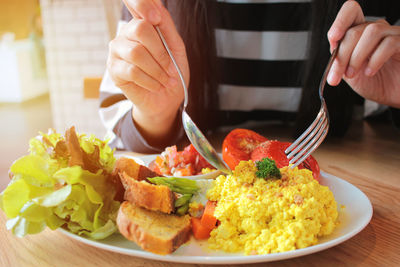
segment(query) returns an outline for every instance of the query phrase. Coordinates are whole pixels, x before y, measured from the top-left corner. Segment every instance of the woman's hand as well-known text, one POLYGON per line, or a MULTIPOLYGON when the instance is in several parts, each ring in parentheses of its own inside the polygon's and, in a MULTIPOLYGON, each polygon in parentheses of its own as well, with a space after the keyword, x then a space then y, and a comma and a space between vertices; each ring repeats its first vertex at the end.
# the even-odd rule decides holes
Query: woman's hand
POLYGON ((328 33, 328 39, 330 43, 331 51, 340 43, 339 50, 328 77, 328 83, 333 86, 338 85, 342 78, 359 94, 364 97, 382 104, 400 108, 400 26, 392 26, 384 20, 379 20, 375 22, 366 22, 360 6, 356 1, 349 0, 343 5, 338 14, 328 33))
POLYGON ((159 0, 124 0, 125 4, 134 18, 123 27, 116 38, 110 42, 109 56, 107 65, 111 78, 133 104, 132 116, 143 136, 151 143, 162 143, 162 139, 166 137, 174 124, 178 110, 184 98, 184 92, 176 70, 154 26, 158 25, 164 36, 184 76, 187 83, 189 83, 189 68, 184 44, 176 29, 173 21, 169 13, 159 0))

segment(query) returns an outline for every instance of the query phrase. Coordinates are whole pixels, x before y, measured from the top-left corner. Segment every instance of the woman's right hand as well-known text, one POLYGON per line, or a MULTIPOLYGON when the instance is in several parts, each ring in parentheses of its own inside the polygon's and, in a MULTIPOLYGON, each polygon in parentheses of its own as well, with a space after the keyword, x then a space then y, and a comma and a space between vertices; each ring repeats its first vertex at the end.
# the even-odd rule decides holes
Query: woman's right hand
POLYGON ((168 45, 177 62, 188 86, 189 80, 189 68, 184 44, 169 13, 159 0, 124 0, 125 4, 133 17, 131 21, 123 26, 117 37, 111 41, 107 65, 108 70, 113 81, 133 104, 132 117, 144 137, 152 144, 162 143, 174 125, 178 110, 184 98, 184 92, 176 70, 154 26, 158 25, 165 38, 168 45))

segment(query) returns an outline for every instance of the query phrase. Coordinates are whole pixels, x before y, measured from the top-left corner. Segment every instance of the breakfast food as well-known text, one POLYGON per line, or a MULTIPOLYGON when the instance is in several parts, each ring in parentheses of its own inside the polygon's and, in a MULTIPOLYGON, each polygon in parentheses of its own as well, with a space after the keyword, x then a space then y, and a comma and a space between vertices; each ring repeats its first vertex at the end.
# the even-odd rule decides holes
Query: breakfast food
MULTIPOLYGON (((266 157, 274 160, 279 168, 289 165, 289 162, 284 151, 292 144, 288 142, 283 142, 276 140, 269 140, 265 137, 251 130, 238 128, 231 131, 224 139, 222 147, 222 155, 223 159, 232 170, 238 165, 240 161, 244 161, 251 160, 255 162, 266 157)), ((316 180, 320 180, 320 171, 319 166, 314 157, 310 155, 306 160, 297 167, 300 169, 306 168, 312 171, 313 175, 316 180)))
MULTIPOLYGON (((210 183, 198 180, 188 180, 196 190, 189 192, 178 191, 173 177, 149 177, 140 181, 129 179, 126 174, 120 175, 127 192, 124 197, 128 202, 121 207, 118 222, 119 229, 124 236, 140 245, 143 249, 157 253, 170 253, 175 249, 168 245, 159 248, 155 244, 169 244, 172 239, 184 240, 178 236, 188 234, 179 230, 189 228, 196 240, 207 240, 209 248, 229 252, 243 252, 248 255, 275 253, 303 248, 316 244, 319 237, 331 234, 337 223, 337 205, 332 193, 328 187, 319 184, 319 167, 314 158, 310 157, 298 167, 291 169, 284 151, 291 143, 270 140, 250 130, 235 129, 225 139, 223 145, 223 157, 234 170, 231 175, 221 175, 210 183), (170 207, 177 206, 179 196, 181 201, 186 201, 184 216, 176 216, 177 209, 161 208, 162 205, 170 207), (159 231, 167 231, 169 237, 165 239, 144 226, 150 220, 155 221, 154 226, 159 231), (190 222, 188 228, 185 223, 180 224, 169 231, 160 229, 166 225, 176 225, 169 222, 170 218, 181 221, 190 222), (204 194, 207 198, 199 198, 199 192, 204 194), (170 191, 175 194, 165 193, 170 191)), ((176 147, 167 148, 160 165, 166 167, 167 162, 174 164, 179 161, 184 163, 185 153, 176 151, 176 147)))
POLYGON ((139 164, 131 158, 122 157, 117 159, 115 165, 113 173, 119 176, 122 184, 125 190, 124 199, 139 206, 152 210, 156 210, 167 213, 172 213, 175 209, 174 204, 175 200, 175 196, 169 187, 165 186, 157 186, 150 183, 145 179, 158 176, 158 174, 152 171, 145 166, 139 164))
POLYGON ((189 176, 201 174, 204 169, 206 171, 213 168, 197 151, 191 143, 190 145, 186 146, 183 151, 178 151, 176 146, 167 147, 164 152, 162 152, 160 156, 157 156, 155 160, 149 167, 154 171, 161 175, 172 176, 189 176))
POLYGON ((260 144, 268 140, 268 139, 251 130, 237 128, 231 131, 224 139, 222 146, 222 155, 223 159, 232 170, 238 165, 240 161, 247 161, 250 159, 252 151, 260 144))
MULTIPOLYGON (((250 159, 255 162, 256 162, 266 157, 274 160, 279 168, 289 165, 289 160, 284 151, 292 144, 289 142, 283 142, 276 140, 267 140, 256 147, 251 153, 250 159)), ((305 168, 311 170, 314 178, 318 181, 320 180, 320 171, 319 166, 317 162, 314 157, 310 155, 310 156, 306 158, 303 162, 298 165, 298 168, 301 169, 305 168)))
POLYGON ((165 177, 159 173, 192 175, 210 167, 191 145, 178 153, 176 146, 167 148, 165 153, 158 157, 152 169, 139 164, 134 159, 122 157, 115 161, 112 150, 106 143, 92 136, 78 135, 73 127, 63 135, 51 132, 30 140, 30 154, 15 161, 10 170, 12 180, 0 196, 0 207, 10 219, 6 226, 19 236, 41 232, 46 226, 52 229, 62 227, 74 233, 96 239, 106 238, 118 230, 125 237, 147 251, 163 255, 172 253, 189 240, 191 235, 198 240, 207 240, 209 248, 229 252, 243 252, 247 255, 275 253, 302 248, 316 244, 319 238, 332 233, 337 223, 337 204, 329 188, 319 184, 319 165, 312 156, 297 168, 290 168, 284 151, 291 143, 270 140, 250 130, 240 129, 233 130, 225 139, 223 145, 223 157, 234 171, 229 175, 220 175, 215 179, 200 179, 195 180, 179 177, 165 177))
POLYGON ((313 177, 311 171, 303 169, 284 167, 280 169, 281 178, 259 178, 256 174, 258 170, 254 162, 250 161, 241 161, 235 169, 232 175, 225 176, 221 175, 216 179, 214 187, 206 193, 209 199, 217 202, 214 215, 219 220, 219 225, 211 231, 208 241, 210 248, 232 252, 238 252, 243 251, 246 255, 264 254, 287 251, 302 248, 316 244, 319 237, 329 235, 335 228, 338 214, 336 202, 332 193, 328 187, 320 185, 313 177))
POLYGON ((191 231, 190 217, 188 215, 182 216, 163 214, 165 213, 151 211, 137 206, 127 201, 122 203, 118 213, 117 222, 120 233, 129 240, 133 241, 145 250, 158 254, 164 255, 172 253, 183 244, 189 240, 191 231))
POLYGON ((189 206, 189 202, 193 195, 198 189, 195 181, 182 178, 160 177, 145 167, 138 164, 132 159, 121 158, 117 160, 115 170, 118 174, 125 189, 124 199, 126 200, 121 206, 118 213, 117 220, 118 229, 122 235, 128 239, 133 241, 145 250, 159 254, 168 254, 173 252, 189 239, 191 231, 190 215, 186 215, 189 206), (145 173, 149 175, 146 179, 141 175, 145 173))
MULTIPOLYGON (((139 181, 144 180, 149 177, 154 177, 159 175, 148 168, 144 166, 139 164, 134 160, 132 158, 122 157, 121 157, 116 160, 114 167, 113 174, 117 175, 124 172, 129 176, 134 178, 134 179, 139 181)), ((121 181, 124 182, 124 180, 121 181)))
POLYGON ((163 185, 156 185, 149 183, 144 180, 138 181, 133 178, 129 176, 125 173, 120 174, 121 180, 126 190, 125 193, 125 199, 134 204, 149 210, 158 211, 169 214, 175 211, 175 207, 174 204, 176 199, 174 194, 171 189, 167 186, 163 185))

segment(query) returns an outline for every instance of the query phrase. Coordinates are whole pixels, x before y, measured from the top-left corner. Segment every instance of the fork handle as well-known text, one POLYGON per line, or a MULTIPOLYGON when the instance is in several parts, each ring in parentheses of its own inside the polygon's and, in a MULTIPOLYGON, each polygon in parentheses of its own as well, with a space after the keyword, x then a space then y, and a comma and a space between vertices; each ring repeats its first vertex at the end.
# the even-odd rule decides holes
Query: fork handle
POLYGON ((155 28, 159 35, 163 44, 167 51, 177 71, 184 89, 184 99, 183 108, 186 108, 188 103, 188 90, 182 73, 171 51, 169 48, 167 43, 163 35, 158 26, 155 26, 155 28))
POLYGON ((339 47, 339 43, 338 45, 333 51, 331 55, 328 63, 325 69, 324 73, 320 82, 319 89, 319 96, 321 100, 321 101, 325 102, 323 95, 324 88, 327 80, 327 77, 330 71, 337 54, 339 47))

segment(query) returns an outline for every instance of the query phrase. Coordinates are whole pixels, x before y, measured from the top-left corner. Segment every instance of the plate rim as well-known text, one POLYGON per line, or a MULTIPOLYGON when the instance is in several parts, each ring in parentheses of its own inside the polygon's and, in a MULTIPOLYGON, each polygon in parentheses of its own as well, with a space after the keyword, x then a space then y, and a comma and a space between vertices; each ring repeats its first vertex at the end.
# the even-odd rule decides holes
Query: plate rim
POLYGON ((326 242, 308 247, 284 252, 259 255, 240 255, 236 254, 230 255, 227 252, 226 255, 194 256, 176 255, 172 254, 166 255, 160 255, 142 250, 138 250, 129 248, 125 248, 99 242, 99 240, 94 240, 83 237, 70 232, 62 228, 56 229, 73 239, 94 247, 121 254, 148 259, 168 262, 200 264, 237 264, 252 263, 269 262, 294 258, 319 252, 330 248, 350 239, 362 231, 369 223, 373 215, 373 208, 371 202, 366 194, 356 186, 345 180, 326 172, 321 171, 321 175, 326 179, 338 180, 335 182, 343 183, 347 186, 358 191, 366 203, 366 219, 359 225, 344 235, 342 235, 326 242))

